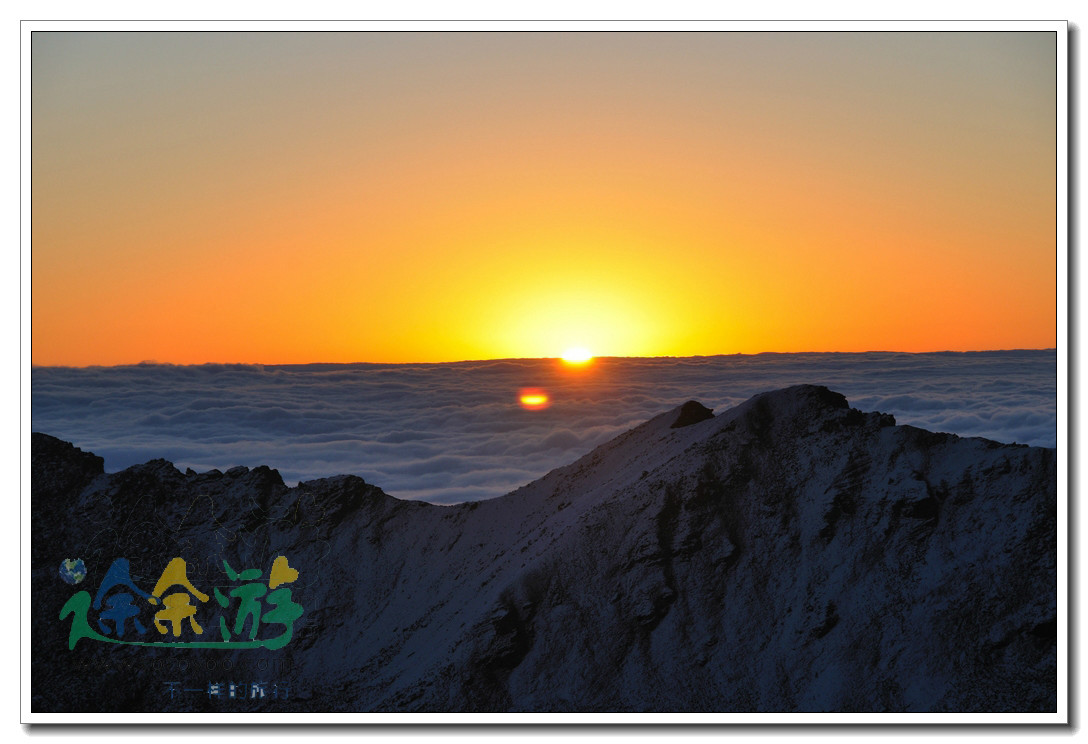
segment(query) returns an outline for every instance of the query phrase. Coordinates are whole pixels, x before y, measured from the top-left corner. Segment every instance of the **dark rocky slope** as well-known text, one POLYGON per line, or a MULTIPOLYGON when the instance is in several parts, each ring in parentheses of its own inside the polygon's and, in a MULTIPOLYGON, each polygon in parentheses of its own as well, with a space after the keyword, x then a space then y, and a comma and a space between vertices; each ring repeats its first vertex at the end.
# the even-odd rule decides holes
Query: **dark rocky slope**
MULTIPOLYGON (((824 388, 801 386, 760 395, 716 417, 693 402, 657 417, 499 500, 448 507, 396 500, 353 475, 287 486, 267 467, 183 474, 163 459, 104 475, 101 459, 40 433, 32 439, 32 691, 34 711, 1054 711, 1056 706, 1056 466, 1054 450, 1001 444, 897 426, 890 416, 851 409, 843 397, 824 388), (68 650, 68 623, 57 616, 77 588, 94 593, 113 558, 128 557, 137 586, 149 592, 171 557, 183 556, 198 590, 226 584, 221 559, 235 568, 268 568, 278 554, 300 571, 292 596, 306 608, 287 647, 275 651, 143 648, 83 640, 68 650), (192 690, 227 681, 288 684, 288 700, 226 701, 195 692, 169 694, 167 681, 192 690), (56 574, 62 558, 85 560, 89 577, 79 588, 66 585, 56 574)), ((215 599, 198 612, 215 614, 215 599)))

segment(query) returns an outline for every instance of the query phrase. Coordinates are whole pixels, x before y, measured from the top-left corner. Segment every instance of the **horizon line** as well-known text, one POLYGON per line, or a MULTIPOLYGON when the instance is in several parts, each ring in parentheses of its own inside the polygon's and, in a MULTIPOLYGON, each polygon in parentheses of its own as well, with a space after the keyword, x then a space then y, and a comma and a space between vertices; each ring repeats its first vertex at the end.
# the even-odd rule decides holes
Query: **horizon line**
MULTIPOLYGON (((514 361, 562 361, 562 356, 542 357, 501 357, 431 361, 392 362, 386 361, 361 361, 338 362, 328 361, 296 362, 265 362, 213 361, 181 363, 152 360, 111 364, 41 364, 30 362, 31 369, 51 368, 82 369, 153 366, 175 367, 226 366, 279 367, 296 366, 355 366, 359 365, 396 366, 432 365, 514 361)), ((726 356, 743 357, 769 355, 816 355, 909 354, 914 355, 937 354, 1005 353, 1031 351, 1057 351, 1057 347, 1047 347, 1035 348, 1019 347, 1003 349, 939 349, 915 352, 890 349, 876 349, 861 351, 772 351, 679 355, 635 355, 631 356, 609 355, 591 356, 590 361, 605 360, 644 359, 650 360, 671 359, 701 359, 726 356)))

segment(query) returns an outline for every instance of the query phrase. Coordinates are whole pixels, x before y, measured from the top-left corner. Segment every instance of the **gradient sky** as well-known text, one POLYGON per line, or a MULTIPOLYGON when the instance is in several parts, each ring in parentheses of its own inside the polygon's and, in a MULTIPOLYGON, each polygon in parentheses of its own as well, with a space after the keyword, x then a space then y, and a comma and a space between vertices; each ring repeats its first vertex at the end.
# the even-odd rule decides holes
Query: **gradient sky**
POLYGON ((34 33, 32 42, 32 359, 34 364, 413 361, 555 356, 576 345, 600 355, 685 355, 751 352, 1044 348, 1056 346, 1055 33, 652 33, 610 34, 269 33, 34 33))

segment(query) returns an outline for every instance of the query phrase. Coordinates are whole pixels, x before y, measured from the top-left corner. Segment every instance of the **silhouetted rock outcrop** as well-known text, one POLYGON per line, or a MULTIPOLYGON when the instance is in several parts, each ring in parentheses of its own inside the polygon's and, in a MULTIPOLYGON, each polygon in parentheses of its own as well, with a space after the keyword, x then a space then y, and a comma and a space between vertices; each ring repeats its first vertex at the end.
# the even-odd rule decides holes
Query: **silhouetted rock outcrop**
POLYGON ((681 405, 678 416, 670 428, 680 428, 701 422, 713 417, 712 411, 696 401, 689 401, 681 405))

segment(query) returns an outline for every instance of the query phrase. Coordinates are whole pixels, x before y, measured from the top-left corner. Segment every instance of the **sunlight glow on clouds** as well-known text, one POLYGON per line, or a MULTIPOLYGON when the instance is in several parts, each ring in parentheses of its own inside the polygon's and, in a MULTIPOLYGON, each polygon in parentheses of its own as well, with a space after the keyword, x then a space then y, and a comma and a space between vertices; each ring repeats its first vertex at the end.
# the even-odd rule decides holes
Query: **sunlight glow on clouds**
POLYGON ((287 483, 345 473, 358 474, 396 497, 452 503, 500 496, 588 452, 595 446, 665 410, 695 398, 719 414, 755 394, 800 383, 822 384, 846 395, 852 407, 893 413, 898 423, 1010 442, 1054 447, 1056 426, 1056 354, 1052 351, 966 353, 776 354, 669 359, 596 359, 589 368, 570 369, 556 360, 502 360, 434 365, 173 366, 152 365, 106 368, 34 368, 32 372, 32 429, 57 436, 104 457, 108 472, 162 456, 183 470, 265 465, 278 469, 287 483), (549 407, 526 411, 517 400, 527 386, 548 391, 549 407))

